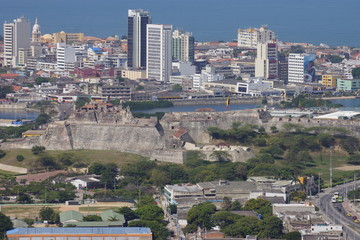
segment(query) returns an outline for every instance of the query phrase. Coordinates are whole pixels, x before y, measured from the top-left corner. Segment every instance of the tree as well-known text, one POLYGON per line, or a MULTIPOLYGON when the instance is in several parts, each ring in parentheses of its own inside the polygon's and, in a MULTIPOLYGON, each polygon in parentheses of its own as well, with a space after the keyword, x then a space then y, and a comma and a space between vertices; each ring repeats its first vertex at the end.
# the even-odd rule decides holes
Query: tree
POLYGON ((4 99, 5 97, 6 99, 6 94, 15 92, 12 90, 12 86, 3 86, 1 87, 0 88, 0 98, 4 99))
POLYGON ((27 226, 28 228, 33 227, 34 221, 34 219, 33 219, 26 218, 22 220, 27 224, 27 226))
POLYGON ((243 208, 245 210, 252 210, 263 216, 270 216, 272 213, 271 201, 265 200, 261 198, 256 198, 258 199, 251 199, 246 202, 243 208))
POLYGON ((59 162, 65 166, 71 166, 74 162, 78 161, 77 160, 74 154, 70 153, 62 153, 58 158, 59 162))
POLYGON ((345 59, 337 55, 330 55, 328 59, 331 63, 340 63, 345 59))
POLYGON ((94 163, 90 166, 88 170, 89 174, 92 174, 101 175, 104 170, 106 169, 105 165, 101 164, 103 163, 96 162, 94 163))
POLYGON ((83 221, 87 222, 91 222, 93 221, 97 222, 102 221, 102 218, 100 216, 96 215, 86 215, 88 216, 83 216, 83 221))
POLYGON ((153 220, 159 221, 163 220, 164 216, 164 213, 162 209, 156 205, 152 204, 154 205, 147 205, 141 206, 136 210, 136 214, 140 217, 140 219, 152 221, 153 220))
POLYGON ((47 154, 42 154, 44 155, 41 155, 37 161, 40 166, 45 167, 57 167, 57 163, 55 159, 51 156, 47 154))
POLYGON ((283 228, 283 224, 282 220, 275 216, 268 216, 270 217, 266 217, 260 224, 260 228, 262 229, 259 234, 259 237, 274 238, 278 238, 283 235, 282 234, 283 228))
POLYGON ((203 165, 205 165, 207 162, 204 160, 206 156, 205 155, 205 154, 200 151, 187 151, 186 154, 186 158, 184 162, 185 166, 192 168, 197 167, 203 165))
POLYGON ((172 90, 176 92, 181 92, 183 90, 180 84, 175 84, 174 86, 173 84, 172 90))
POLYGON ((237 214, 229 212, 230 211, 219 211, 212 215, 211 216, 211 220, 214 225, 220 227, 220 229, 224 229, 227 226, 233 224, 239 219, 241 218, 241 216, 237 214))
POLYGON ((7 216, 0 212, 0 239, 4 239, 6 231, 13 229, 13 225, 10 218, 7 216))
POLYGON ((285 240, 301 240, 301 233, 299 232, 290 232, 286 234, 281 238, 287 239, 285 240))
POLYGON ((44 152, 46 148, 42 146, 33 146, 31 150, 34 155, 37 155, 44 152))
POLYGON ((17 155, 16 158, 17 161, 21 162, 25 159, 23 155, 17 155))
POLYGON ((116 177, 118 173, 118 166, 114 163, 109 163, 105 165, 105 168, 101 173, 100 181, 108 187, 112 186, 115 188, 116 181, 116 177))
POLYGON ((301 201, 305 201, 305 200, 307 196, 305 192, 303 191, 295 191, 291 192, 290 196, 290 200, 299 201, 297 202, 301 201))
POLYGON ((85 105, 90 102, 90 99, 86 97, 78 97, 76 101, 75 102, 76 109, 79 109, 85 105))
POLYGON ((360 79, 360 67, 355 67, 357 68, 353 68, 352 71, 352 75, 354 79, 360 79))
POLYGON ((19 198, 17 199, 17 203, 24 204, 29 204, 33 203, 33 201, 30 195, 29 195, 25 193, 21 193, 20 195, 19 193, 19 198))
POLYGON ((222 209, 225 210, 231 210, 232 203, 232 199, 229 197, 224 197, 223 199, 223 203, 221 205, 222 209))
POLYGON ((189 210, 187 218, 188 225, 192 225, 205 229, 209 230, 213 227, 213 223, 211 221, 211 215, 215 213, 216 208, 215 205, 211 204, 212 203, 205 202, 194 206, 189 210))
POLYGON ((226 236, 236 237, 240 238, 241 237, 245 237, 248 235, 257 235, 259 231, 258 221, 260 221, 255 217, 250 216, 246 216, 239 219, 233 224, 227 225, 229 226, 224 227, 223 232, 224 232, 226 236))
POLYGON ((172 203, 169 207, 170 213, 172 215, 177 213, 177 205, 173 204, 172 203))
POLYGON ((166 240, 170 235, 170 233, 163 222, 154 221, 140 220, 136 220, 129 223, 129 227, 146 227, 150 228, 152 233, 153 233, 153 239, 156 240, 166 240))
POLYGON ((347 162, 350 164, 356 165, 360 165, 360 154, 353 154, 349 156, 347 162))
POLYGON ((236 200, 232 202, 231 206, 231 210, 236 211, 237 211, 241 210, 242 206, 240 202, 238 201, 240 200, 236 200))
POLYGON ((290 51, 288 52, 293 53, 305 53, 305 48, 303 46, 299 45, 294 45, 296 46, 291 46, 290 51))
POLYGON ((0 150, 0 158, 3 158, 6 154, 6 152, 2 150, 0 150))
POLYGON ((137 213, 130 208, 128 207, 122 207, 118 209, 117 212, 124 215, 124 217, 127 222, 135 219, 139 217, 138 216, 137 213))
POLYGON ((39 115, 35 121, 35 124, 38 126, 45 124, 49 122, 51 118, 48 114, 43 113, 39 115))
POLYGON ((41 77, 37 77, 35 80, 35 84, 38 85, 40 85, 45 82, 49 82, 50 80, 50 78, 41 77))
POLYGON ((39 214, 40 218, 42 221, 46 221, 50 222, 59 223, 59 214, 55 212, 52 208, 48 207, 43 207, 42 209, 41 207, 39 214))
POLYGON ((243 80, 241 76, 239 76, 235 79, 240 81, 243 80))

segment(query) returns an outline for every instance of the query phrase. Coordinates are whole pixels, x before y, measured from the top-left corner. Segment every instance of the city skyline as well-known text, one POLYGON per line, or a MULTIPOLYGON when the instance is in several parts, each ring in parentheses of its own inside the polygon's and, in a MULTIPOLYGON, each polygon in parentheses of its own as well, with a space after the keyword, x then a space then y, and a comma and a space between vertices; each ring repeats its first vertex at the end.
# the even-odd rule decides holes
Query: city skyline
POLYGON ((95 10, 95 5, 89 4, 85 5, 80 2, 76 2, 73 9, 67 9, 65 4, 52 3, 44 5, 44 0, 40 0, 32 3, 22 0, 15 0, 5 4, 6 12, 0 14, 0 22, 23 15, 33 22, 37 16, 42 24, 42 33, 48 33, 57 32, 63 30, 67 32, 83 32, 89 36, 107 37, 113 35, 126 35, 127 29, 127 9, 135 9, 140 8, 150 11, 154 17, 153 22, 171 24, 176 28, 192 32, 198 41, 216 41, 221 40, 230 41, 236 38, 238 28, 258 27, 266 23, 278 35, 279 40, 290 42, 306 42, 315 44, 324 43, 331 45, 340 45, 359 46, 358 42, 353 36, 353 28, 356 32, 356 6, 360 6, 360 2, 352 0, 346 0, 339 3, 332 1, 319 1, 315 2, 307 1, 290 4, 283 0, 272 2, 258 0, 253 3, 243 3, 229 0, 226 5, 217 5, 214 1, 210 1, 205 5, 200 2, 193 4, 190 11, 185 9, 189 2, 175 3, 171 7, 169 2, 160 0, 156 4, 138 0, 131 3, 125 2, 121 4, 113 0, 109 0, 105 3, 112 7, 106 11, 106 18, 101 13, 92 17, 85 14, 71 14, 76 9, 82 8, 84 12, 91 12, 95 10), (337 21, 331 18, 324 19, 318 17, 318 8, 330 15, 338 16, 336 19, 344 19, 344 21, 337 21), (47 11, 48 7, 57 9, 59 14, 54 15, 47 11), (253 14, 259 10, 272 8, 271 12, 261 11, 261 15, 253 14), (186 11, 186 18, 184 18, 184 11, 186 11), (173 8, 178 10, 172 12, 173 8), (64 14, 68 17, 63 18, 64 14), (332 34, 337 31, 336 35, 332 34))

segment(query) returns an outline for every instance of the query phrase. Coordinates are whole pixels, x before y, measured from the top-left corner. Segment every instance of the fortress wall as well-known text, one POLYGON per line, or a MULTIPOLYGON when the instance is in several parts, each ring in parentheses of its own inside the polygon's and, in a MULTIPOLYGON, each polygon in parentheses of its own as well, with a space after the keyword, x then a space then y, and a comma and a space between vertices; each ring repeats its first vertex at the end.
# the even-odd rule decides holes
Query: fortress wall
POLYGON ((39 144, 50 150, 79 149, 115 150, 139 154, 150 157, 153 150, 158 149, 163 149, 164 145, 160 135, 155 127, 142 127, 118 125, 102 124, 83 124, 79 123, 75 124, 64 123, 62 124, 51 124, 45 134, 40 137, 39 144))
POLYGON ((174 163, 181 164, 184 162, 185 156, 185 152, 181 150, 155 150, 151 155, 151 159, 154 160, 156 159, 158 161, 169 162, 174 163))
POLYGON ((331 127, 342 128, 348 131, 349 134, 354 136, 356 137, 360 137, 360 121, 348 120, 343 120, 321 119, 315 119, 301 118, 277 117, 273 117, 266 125, 266 129, 269 130, 271 126, 275 126, 279 129, 281 129, 284 124, 289 123, 297 124, 301 125, 305 127, 331 127))

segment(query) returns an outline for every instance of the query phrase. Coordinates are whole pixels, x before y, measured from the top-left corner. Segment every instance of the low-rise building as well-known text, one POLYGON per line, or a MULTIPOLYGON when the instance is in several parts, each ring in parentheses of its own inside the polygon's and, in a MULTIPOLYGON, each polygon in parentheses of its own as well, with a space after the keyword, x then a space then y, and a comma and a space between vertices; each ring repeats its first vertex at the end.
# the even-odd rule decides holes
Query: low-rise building
POLYGON ((336 87, 338 91, 355 91, 360 89, 360 79, 337 79, 337 87, 336 87))
POLYGON ((63 240, 67 239, 78 240, 93 240, 97 239, 118 240, 122 239, 143 240, 152 240, 152 233, 149 228, 137 227, 93 227, 89 228, 67 227, 60 228, 54 227, 48 227, 44 228, 19 228, 11 230, 6 232, 7 238, 10 240, 36 240, 40 239, 47 240, 63 240))
POLYGON ((321 84, 328 87, 335 88, 337 87, 337 79, 342 78, 343 78, 343 76, 331 74, 324 74, 326 75, 322 75, 322 77, 321 84))

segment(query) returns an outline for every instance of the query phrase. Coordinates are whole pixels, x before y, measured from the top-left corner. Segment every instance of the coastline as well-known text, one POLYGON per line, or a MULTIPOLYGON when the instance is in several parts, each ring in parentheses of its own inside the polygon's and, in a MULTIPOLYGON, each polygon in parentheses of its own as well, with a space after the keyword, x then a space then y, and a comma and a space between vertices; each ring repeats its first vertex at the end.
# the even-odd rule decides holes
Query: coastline
MULTIPOLYGON (((228 98, 215 98, 217 99, 212 98, 209 98, 205 99, 184 99, 168 100, 172 102, 174 106, 185 106, 204 105, 224 105, 227 99, 228 98)), ((257 97, 255 98, 231 98, 230 101, 231 103, 238 104, 244 103, 245 104, 251 104, 249 103, 259 104, 261 103, 263 98, 259 98, 257 97)))
POLYGON ((323 97, 322 99, 326 100, 330 100, 343 99, 353 99, 360 98, 359 96, 341 96, 339 97, 323 97))

